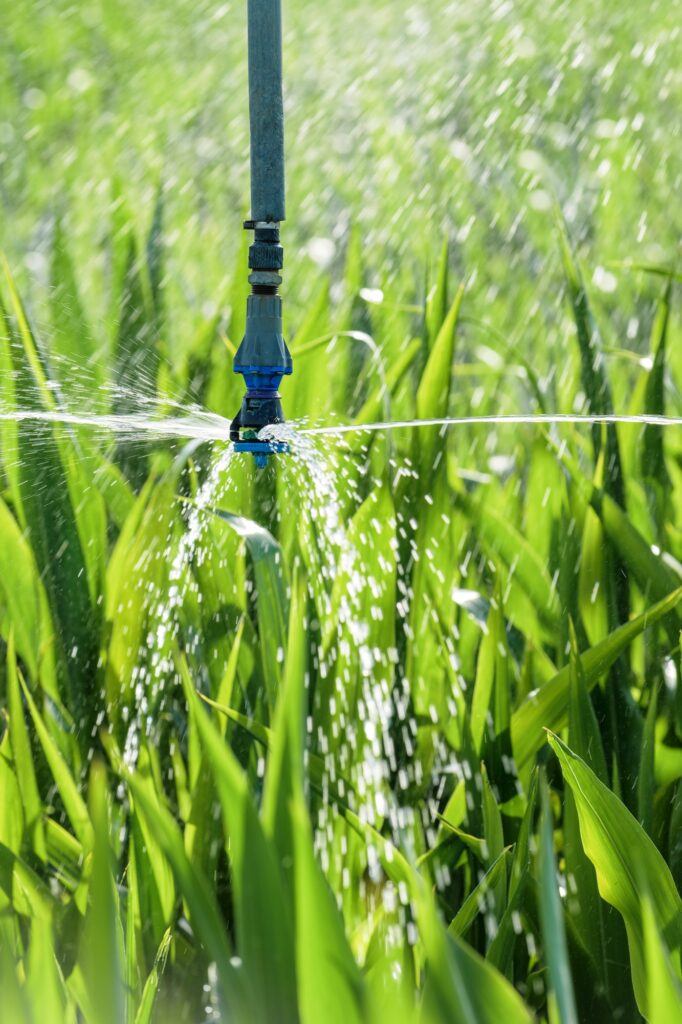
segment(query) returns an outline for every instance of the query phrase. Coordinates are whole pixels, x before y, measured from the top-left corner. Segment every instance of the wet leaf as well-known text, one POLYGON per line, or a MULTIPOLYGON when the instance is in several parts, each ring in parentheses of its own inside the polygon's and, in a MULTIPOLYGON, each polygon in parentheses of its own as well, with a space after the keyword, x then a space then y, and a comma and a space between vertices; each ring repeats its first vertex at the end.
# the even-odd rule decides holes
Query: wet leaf
MULTIPOLYGON (((447 416, 448 409, 454 352, 458 318, 464 292, 463 284, 458 290, 453 303, 436 337, 418 387, 416 398, 416 411, 419 418, 434 418, 447 416)), ((427 492, 433 473, 434 460, 438 441, 438 428, 429 428, 421 433, 418 448, 418 460, 421 468, 422 486, 427 492)))
POLYGON ((86 850, 91 850, 93 843, 93 832, 89 814, 76 781, 51 736, 36 705, 28 687, 20 676, 21 686, 38 739, 63 803, 67 815, 76 835, 86 850))
POLYGON ((295 1005, 293 946, 293 927, 274 848, 265 833, 247 788, 247 779, 219 732, 197 700, 187 669, 184 665, 182 673, 186 698, 201 738, 201 743, 214 777, 223 815, 228 852, 232 868, 238 941, 254 1013, 259 1020, 296 1020, 295 1005))
POLYGON ((47 855, 43 822, 43 807, 38 788, 30 741, 24 717, 16 658, 12 634, 10 634, 7 653, 7 694, 10 717, 9 732, 17 780, 21 794, 24 816, 24 826, 34 853, 43 862, 47 855))
POLYGON ((144 784, 140 778, 118 766, 140 812, 147 820, 172 869, 178 887, 189 906, 194 926, 210 958, 215 962, 220 980, 222 1003, 225 1008, 231 1007, 240 1015, 248 1005, 241 979, 232 965, 230 943, 206 880, 194 870, 184 851, 180 833, 168 810, 160 804, 148 785, 144 784))
POLYGON ((288 618, 288 605, 282 571, 282 555, 278 544, 266 529, 251 520, 214 508, 214 514, 229 525, 244 540, 252 562, 256 589, 259 631, 263 669, 267 687, 270 707, 274 709, 281 679, 281 668, 286 642, 286 625, 288 618))
POLYGON ((87 992, 93 1024, 119 1024, 123 1018, 124 1000, 123 973, 123 940, 113 868, 113 858, 110 844, 106 778, 106 771, 101 763, 95 762, 91 770, 89 799, 94 835, 93 859, 89 885, 89 900, 80 945, 80 961, 87 992), (105 973, 101 969, 102 964, 108 965, 105 973))
POLYGON ((595 867, 601 897, 619 910, 625 922, 632 966, 634 989, 641 1012, 646 1014, 647 992, 644 937, 640 899, 642 879, 649 890, 652 905, 669 948, 674 968, 679 974, 682 949, 682 902, 668 867, 652 841, 614 793, 601 783, 587 765, 556 736, 550 735, 549 741, 560 762, 566 783, 570 786, 576 801, 584 850, 595 867))
POLYGON ((646 958, 647 978, 647 1020, 653 1024, 664 1024, 679 1019, 682 1015, 682 980, 679 972, 673 968, 669 952, 662 939, 658 926, 655 910, 650 897, 645 894, 642 900, 642 913, 646 958))
POLYGON ((553 846, 553 824, 547 784, 545 778, 541 776, 541 807, 539 863, 539 906, 543 940, 548 968, 550 988, 548 997, 549 1019, 561 1024, 577 1024, 578 1019, 567 947, 563 908, 557 885, 557 871, 553 846))
MULTIPOLYGON (((517 766, 524 766, 545 742, 544 728, 556 729, 562 726, 566 718, 571 669, 568 665, 540 690, 533 693, 514 711, 511 722, 512 740, 517 766)), ((585 682, 588 690, 592 688, 633 640, 645 630, 659 622, 676 609, 682 597, 682 588, 678 588, 661 601, 613 632, 603 641, 581 654, 581 658, 585 682)))
POLYGON ((449 246, 447 236, 443 241, 435 272, 434 279, 427 298, 425 314, 425 331, 429 351, 434 345, 448 312, 448 280, 449 246))
MULTIPOLYGON (((97 499, 85 501, 79 515, 75 491, 82 491, 82 482, 71 440, 56 425, 44 424, 19 424, 16 429, 18 469, 15 481, 18 489, 13 496, 18 508, 20 521, 26 530, 48 599, 55 627, 55 643, 59 651, 64 685, 69 697, 71 711, 87 728, 96 712, 97 701, 96 678, 97 668, 98 614, 91 597, 99 588, 99 554, 101 550, 101 535, 93 526, 98 514, 97 499), (91 537, 94 560, 84 557, 81 529, 91 537)), ((5 265, 6 284, 10 294, 12 319, 3 311, 14 372, 14 402, 19 408, 51 412, 56 406, 49 387, 43 360, 8 269, 5 265)))

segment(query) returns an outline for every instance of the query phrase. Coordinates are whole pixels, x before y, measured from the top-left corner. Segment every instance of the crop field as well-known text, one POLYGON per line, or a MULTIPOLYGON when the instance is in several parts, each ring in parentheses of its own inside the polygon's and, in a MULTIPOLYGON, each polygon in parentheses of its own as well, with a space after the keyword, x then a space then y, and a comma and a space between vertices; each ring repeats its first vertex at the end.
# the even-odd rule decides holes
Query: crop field
POLYGON ((562 1024, 682 1020, 682 333, 680 314, 682 23, 680 2, 623 5, 505 0, 401 0, 283 3, 287 184, 283 301, 294 372, 281 389, 287 424, 272 429, 291 449, 259 469, 227 440, 244 388, 231 363, 245 330, 249 196, 246 5, 242 0, 18 0, 3 13, 0 62, 0 1012, 1 1024, 197 1024, 200 1020, 248 1024, 562 1024))

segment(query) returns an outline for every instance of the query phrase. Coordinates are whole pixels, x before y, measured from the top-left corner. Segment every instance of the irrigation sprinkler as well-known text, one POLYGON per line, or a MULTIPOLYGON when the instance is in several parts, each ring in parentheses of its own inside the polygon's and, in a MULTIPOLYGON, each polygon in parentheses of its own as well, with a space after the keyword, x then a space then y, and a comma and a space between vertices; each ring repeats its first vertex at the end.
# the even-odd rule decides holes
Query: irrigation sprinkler
POLYGON ((278 388, 283 376, 292 373, 292 359, 282 334, 282 301, 277 289, 282 281, 283 249, 280 243, 280 224, 285 218, 284 152, 282 80, 281 0, 248 0, 248 59, 251 180, 251 219, 244 222, 244 228, 254 232, 254 240, 249 249, 249 282, 252 290, 247 300, 246 331, 234 359, 233 370, 243 375, 246 389, 241 407, 231 426, 230 437, 237 451, 253 453, 258 467, 265 466, 269 454, 289 451, 286 443, 258 438, 258 434, 265 426, 285 422, 278 388))

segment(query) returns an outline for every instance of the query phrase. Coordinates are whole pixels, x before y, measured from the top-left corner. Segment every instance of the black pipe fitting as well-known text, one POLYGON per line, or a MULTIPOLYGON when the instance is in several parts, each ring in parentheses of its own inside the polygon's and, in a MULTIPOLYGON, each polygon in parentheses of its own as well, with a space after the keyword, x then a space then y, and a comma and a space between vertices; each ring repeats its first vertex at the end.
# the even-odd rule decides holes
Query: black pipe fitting
POLYGON ((284 255, 280 240, 279 223, 262 224, 256 221, 250 220, 243 223, 245 230, 254 230, 254 241, 249 250, 249 269, 256 271, 269 271, 276 272, 282 269, 284 265, 284 255))

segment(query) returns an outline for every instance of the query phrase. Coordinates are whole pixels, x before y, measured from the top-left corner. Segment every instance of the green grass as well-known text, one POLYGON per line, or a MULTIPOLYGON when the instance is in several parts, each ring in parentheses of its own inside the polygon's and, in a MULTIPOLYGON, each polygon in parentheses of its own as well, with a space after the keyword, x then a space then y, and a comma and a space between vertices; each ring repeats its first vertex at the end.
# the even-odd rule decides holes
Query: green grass
MULTIPOLYGON (((682 440, 679 427, 468 426, 356 434, 313 442, 327 475, 314 479, 306 462, 283 457, 259 475, 248 459, 225 463, 224 446, 114 437, 106 430, 1 420, 0 429, 0 968, 4 1019, 15 1022, 270 1021, 523 1022, 676 1020, 682 1009, 682 695, 679 638, 682 619, 682 440), (187 532, 208 479, 214 482, 198 545, 187 558, 187 532)), ((679 158, 667 132, 680 101, 671 8, 604 13, 558 6, 537 19, 537 6, 338 5, 324 22, 310 3, 287 4, 289 202, 285 299, 296 372, 283 391, 287 415, 326 422, 514 412, 682 413, 677 255, 679 158)), ((246 267, 238 229, 246 195, 243 11, 211 4, 132 5, 120 0, 113 6, 14 5, 1 46, 0 192, 2 244, 10 260, 0 283, 0 407, 124 413, 193 401, 229 417, 240 404, 230 358, 243 333, 246 267)))

